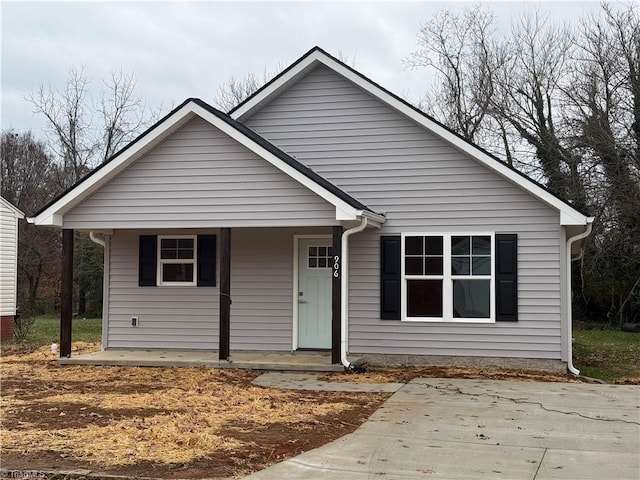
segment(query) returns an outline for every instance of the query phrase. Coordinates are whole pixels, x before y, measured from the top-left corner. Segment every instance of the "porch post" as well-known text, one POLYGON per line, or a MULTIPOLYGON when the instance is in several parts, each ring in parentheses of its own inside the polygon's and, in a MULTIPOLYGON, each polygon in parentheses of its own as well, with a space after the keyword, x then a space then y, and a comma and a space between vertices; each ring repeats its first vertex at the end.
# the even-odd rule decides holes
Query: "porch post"
POLYGON ((74 229, 63 229, 62 234, 62 264, 61 287, 61 303, 60 326, 60 358, 71 357, 72 328, 72 303, 73 281, 73 261, 74 239, 74 229))
POLYGON ((219 306, 220 310, 219 317, 219 360, 228 360, 230 353, 230 311, 231 299, 230 295, 231 251, 231 228, 220 228, 220 297, 219 306))
POLYGON ((342 264, 342 242, 343 226, 333 226, 332 237, 332 331, 331 354, 331 360, 333 364, 341 363, 341 290, 342 274, 341 270, 342 264))

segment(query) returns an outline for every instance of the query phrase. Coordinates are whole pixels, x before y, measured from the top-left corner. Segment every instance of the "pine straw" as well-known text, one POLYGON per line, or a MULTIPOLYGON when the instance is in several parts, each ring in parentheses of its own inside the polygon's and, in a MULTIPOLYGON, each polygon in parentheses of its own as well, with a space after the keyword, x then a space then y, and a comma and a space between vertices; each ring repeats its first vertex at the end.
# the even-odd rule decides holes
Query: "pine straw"
MULTIPOLYGON (((142 461, 165 463, 185 463, 215 452, 230 452, 248 443, 226 435, 230 425, 264 425, 275 423, 313 422, 317 417, 355 407, 337 400, 320 402, 304 401, 304 394, 253 386, 248 382, 258 374, 251 372, 197 368, 154 368, 78 366, 60 367, 48 346, 26 354, 10 353, 2 358, 3 391, 0 406, 0 418, 4 426, 0 434, 4 452, 31 455, 44 451, 54 451, 74 459, 86 461, 105 467, 129 465, 142 461)), ((76 343, 77 352, 95 350, 96 345, 76 343)))

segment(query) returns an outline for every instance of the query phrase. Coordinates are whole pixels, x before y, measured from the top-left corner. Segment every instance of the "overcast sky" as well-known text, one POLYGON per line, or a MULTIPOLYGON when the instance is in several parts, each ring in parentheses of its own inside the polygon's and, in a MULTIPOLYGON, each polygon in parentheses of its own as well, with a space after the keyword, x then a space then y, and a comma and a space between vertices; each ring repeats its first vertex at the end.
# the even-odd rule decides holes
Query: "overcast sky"
MULTIPOLYGON (((248 72, 274 71, 279 65, 287 66, 316 44, 335 56, 339 54, 351 60, 356 69, 395 93, 413 100, 419 100, 429 77, 427 71, 406 69, 401 61, 416 48, 416 35, 421 25, 440 9, 458 10, 469 4, 458 2, 213 2, 3 2, 1 8, 1 127, 20 131, 32 129, 36 137, 44 139, 43 120, 33 114, 33 107, 23 98, 42 84, 63 87, 71 66, 83 67, 95 92, 112 71, 134 72, 137 80, 137 93, 152 107, 163 106, 164 113, 188 97, 198 97, 211 103, 220 84, 231 76, 242 76, 248 72)), ((502 28, 507 28, 513 19, 536 6, 551 12, 554 18, 573 22, 586 13, 599 10, 598 1, 561 3, 553 2, 531 3, 501 2, 484 4, 495 12, 502 28)))

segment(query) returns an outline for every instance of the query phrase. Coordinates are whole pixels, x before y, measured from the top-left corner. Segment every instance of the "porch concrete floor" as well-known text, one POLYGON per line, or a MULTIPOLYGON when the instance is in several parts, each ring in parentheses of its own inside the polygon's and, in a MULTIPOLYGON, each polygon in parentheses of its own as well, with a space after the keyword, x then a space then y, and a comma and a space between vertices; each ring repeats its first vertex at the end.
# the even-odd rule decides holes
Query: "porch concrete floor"
POLYGON ((60 358, 59 363, 63 365, 135 366, 150 367, 180 367, 203 366, 213 368, 238 368, 262 370, 295 371, 342 371, 344 367, 340 364, 331 364, 331 354, 327 352, 232 352, 229 361, 219 361, 217 351, 148 350, 125 349, 107 350, 86 354, 76 355, 69 358, 60 358))

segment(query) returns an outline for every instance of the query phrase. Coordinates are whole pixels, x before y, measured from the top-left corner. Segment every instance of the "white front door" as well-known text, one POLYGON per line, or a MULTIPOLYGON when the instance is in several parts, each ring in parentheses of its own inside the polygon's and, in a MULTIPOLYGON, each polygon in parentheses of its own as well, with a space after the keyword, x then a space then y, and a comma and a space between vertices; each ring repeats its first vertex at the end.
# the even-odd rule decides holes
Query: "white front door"
POLYGON ((331 238, 300 238, 298 246, 298 348, 331 349, 332 288, 331 238))

